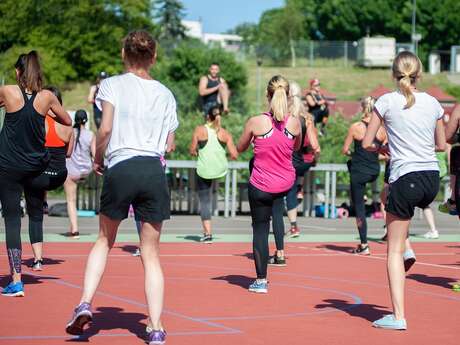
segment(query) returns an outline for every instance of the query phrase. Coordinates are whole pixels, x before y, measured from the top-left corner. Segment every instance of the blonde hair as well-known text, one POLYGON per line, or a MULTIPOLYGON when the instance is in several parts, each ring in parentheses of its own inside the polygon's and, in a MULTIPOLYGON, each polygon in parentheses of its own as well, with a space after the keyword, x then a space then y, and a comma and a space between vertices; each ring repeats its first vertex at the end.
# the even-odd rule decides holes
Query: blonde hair
POLYGON ((415 101, 415 97, 410 89, 411 85, 414 85, 421 75, 422 71, 422 64, 419 58, 415 54, 405 51, 398 54, 394 60, 392 68, 393 76, 397 81, 398 87, 402 93, 405 97, 407 102, 404 109, 407 109, 414 105, 415 101))
POLYGON ((289 82, 283 77, 279 75, 275 75, 277 76, 272 77, 267 86, 267 94, 269 98, 270 102, 270 109, 273 114, 274 118, 278 121, 282 121, 289 110, 288 105, 289 86, 289 82))
POLYGON ((362 119, 365 119, 371 116, 374 108, 375 101, 376 101, 374 97, 368 96, 369 97, 365 97, 361 102, 362 112, 363 112, 362 119))
POLYGON ((297 82, 293 81, 289 81, 289 97, 290 101, 289 108, 289 113, 294 117, 299 117, 301 116, 305 118, 307 122, 313 121, 311 114, 309 114, 301 99, 302 95, 302 90, 300 86, 297 82))

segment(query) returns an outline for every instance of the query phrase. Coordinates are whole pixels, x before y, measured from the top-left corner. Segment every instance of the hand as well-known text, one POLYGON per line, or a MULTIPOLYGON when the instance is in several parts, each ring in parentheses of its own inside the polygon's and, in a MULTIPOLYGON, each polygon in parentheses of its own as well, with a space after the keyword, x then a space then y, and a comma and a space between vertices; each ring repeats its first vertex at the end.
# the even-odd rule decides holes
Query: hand
POLYGON ((390 153, 388 145, 380 145, 380 147, 378 149, 378 153, 383 155, 386 156, 390 157, 390 153))
POLYGON ((170 143, 170 144, 166 146, 166 153, 170 153, 175 151, 176 147, 176 146, 175 142, 174 142, 170 143))
POLYGON ((96 174, 102 176, 104 171, 104 167, 103 162, 99 162, 95 161, 93 163, 93 169, 96 174))

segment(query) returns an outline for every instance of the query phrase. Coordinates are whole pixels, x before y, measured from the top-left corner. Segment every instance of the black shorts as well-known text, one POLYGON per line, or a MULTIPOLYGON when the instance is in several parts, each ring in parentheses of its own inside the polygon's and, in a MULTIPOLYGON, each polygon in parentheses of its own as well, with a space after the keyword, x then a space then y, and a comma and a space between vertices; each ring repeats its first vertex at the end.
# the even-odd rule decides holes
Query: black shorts
POLYGON ((406 174, 394 182, 390 184, 389 191, 385 208, 386 211, 402 219, 411 219, 414 214, 415 206, 423 209, 429 206, 435 198, 439 190, 439 171, 420 171, 406 174))
POLYGON ((384 183, 389 184, 390 172, 390 161, 387 161, 385 165, 384 178, 384 183))
POLYGON ((104 179, 101 197, 100 212, 111 219, 122 220, 128 217, 129 205, 133 206, 136 221, 140 221, 152 223, 158 223, 170 218, 170 196, 164 169, 159 158, 138 156, 121 162, 108 169, 104 174, 104 179))
POLYGON ((453 146, 450 152, 450 175, 455 175, 459 173, 460 173, 460 146, 453 146))
POLYGON ((51 170, 47 170, 42 173, 38 176, 28 182, 27 187, 39 190, 48 191, 54 190, 62 186, 66 180, 67 174, 67 168, 59 171, 51 170))

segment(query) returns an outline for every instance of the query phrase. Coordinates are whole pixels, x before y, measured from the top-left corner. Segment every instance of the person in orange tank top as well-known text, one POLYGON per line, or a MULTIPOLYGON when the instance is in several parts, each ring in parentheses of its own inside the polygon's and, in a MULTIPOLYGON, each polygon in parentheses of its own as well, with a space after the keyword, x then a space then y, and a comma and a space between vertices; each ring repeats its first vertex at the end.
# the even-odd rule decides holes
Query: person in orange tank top
MULTIPOLYGON (((33 262, 31 266, 34 271, 42 271, 43 261, 42 253, 43 247, 43 207, 46 195, 46 191, 53 190, 63 185, 67 176, 66 161, 66 157, 72 152, 73 140, 71 140, 73 135, 72 127, 59 124, 54 119, 55 115, 51 111, 46 115, 45 122, 46 133, 45 142, 45 146, 50 154, 50 161, 46 170, 42 173, 33 179, 25 186, 24 190, 27 212, 29 216, 29 236, 34 256, 33 262)), ((62 105, 61 94, 57 88, 50 86, 45 88, 54 94, 62 105)))

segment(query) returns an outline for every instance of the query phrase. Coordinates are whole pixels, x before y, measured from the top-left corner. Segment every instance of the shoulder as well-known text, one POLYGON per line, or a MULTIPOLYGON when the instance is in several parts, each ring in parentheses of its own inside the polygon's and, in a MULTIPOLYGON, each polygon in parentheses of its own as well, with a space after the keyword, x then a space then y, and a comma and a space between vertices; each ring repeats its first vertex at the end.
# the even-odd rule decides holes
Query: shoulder
POLYGON ((169 100, 167 101, 174 101, 175 103, 175 98, 171 90, 163 84, 157 80, 152 80, 152 86, 155 90, 155 92, 159 93, 167 99, 169 100))
POLYGON ((42 99, 50 100, 57 97, 50 91, 45 89, 43 89, 36 94, 41 96, 39 97, 42 99))

